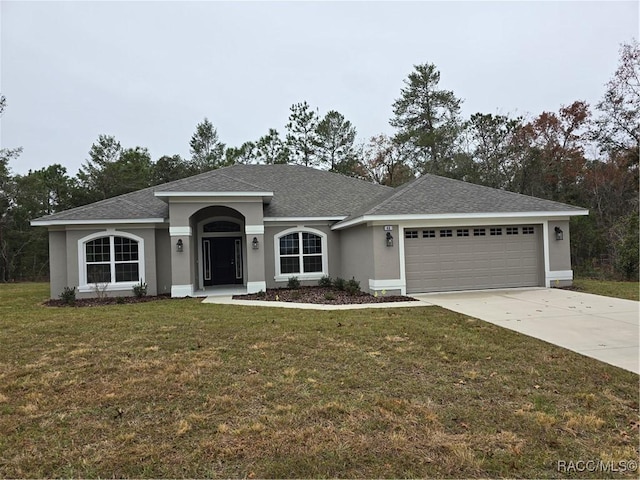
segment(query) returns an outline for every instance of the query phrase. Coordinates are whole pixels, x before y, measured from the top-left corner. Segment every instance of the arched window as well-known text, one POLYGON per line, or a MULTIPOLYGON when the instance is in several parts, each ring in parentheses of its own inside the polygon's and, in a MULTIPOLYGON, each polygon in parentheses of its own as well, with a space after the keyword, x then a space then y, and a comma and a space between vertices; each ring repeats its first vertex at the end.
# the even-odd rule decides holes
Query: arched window
POLYGON ((223 220, 216 220, 203 225, 203 232, 206 233, 234 232, 241 232, 241 227, 240 223, 223 220))
POLYGON ((106 290, 123 290, 128 289, 139 282, 144 282, 144 260, 143 239, 134 235, 123 232, 119 232, 111 234, 99 233, 85 237, 78 242, 79 256, 79 291, 89 291, 97 285, 109 284, 106 290))
POLYGON ((318 279, 327 274, 327 249, 326 234, 317 230, 306 228, 300 229, 290 229, 275 235, 276 280, 282 281, 294 276, 304 279, 318 279))

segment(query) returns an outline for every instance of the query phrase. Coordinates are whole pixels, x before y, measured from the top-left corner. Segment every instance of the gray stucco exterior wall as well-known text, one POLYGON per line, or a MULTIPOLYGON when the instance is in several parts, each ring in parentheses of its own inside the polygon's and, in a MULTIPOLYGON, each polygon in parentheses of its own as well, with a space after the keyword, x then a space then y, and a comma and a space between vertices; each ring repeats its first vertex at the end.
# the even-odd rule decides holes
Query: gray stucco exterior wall
POLYGON ((390 225, 393 229, 391 232, 393 239, 393 246, 388 247, 386 243, 386 233, 383 226, 377 226, 371 227, 372 241, 372 258, 374 261, 374 273, 371 279, 382 280, 400 279, 400 261, 399 246, 400 242, 399 235, 399 230, 397 225, 390 225))
POLYGON ((269 253, 274 251, 274 236, 279 232, 286 229, 286 227, 281 227, 265 227, 263 239, 264 258, 265 280, 267 288, 276 288, 284 285, 276 283, 274 278, 275 274, 275 261, 273 253, 269 253))
POLYGON ((171 245, 169 233, 167 228, 155 229, 156 261, 157 288, 158 294, 166 294, 171 292, 171 245))
POLYGON ((192 236, 179 235, 170 237, 171 280, 170 284, 173 286, 178 285, 189 285, 194 286, 195 277, 193 271, 193 265, 194 261, 192 251, 195 240, 192 236), (175 247, 177 240, 183 240, 183 250, 179 253, 175 247))
POLYGON ((369 285, 369 279, 374 278, 374 262, 373 229, 363 225, 351 228, 341 231, 341 265, 340 276, 346 279, 354 278, 359 281, 362 290, 367 292, 369 285))
POLYGON ((155 230, 156 229, 149 228, 145 229, 129 229, 125 230, 144 239, 145 268, 145 281, 147 284, 147 295, 157 295, 157 278, 156 257, 155 230))
POLYGON ((571 265, 570 244, 570 235, 569 220, 560 220, 558 221, 548 221, 548 233, 549 285, 550 287, 559 286, 559 287, 572 285, 573 274, 571 265), (556 235, 555 230, 556 226, 562 230, 563 240, 556 240, 556 235))
POLYGON ((387 246, 387 232, 384 225, 372 226, 361 225, 350 229, 342 230, 342 249, 341 253, 342 265, 342 277, 349 279, 353 277, 360 282, 361 289, 370 293, 381 292, 388 294, 401 294, 401 288, 397 285, 401 282, 400 247, 401 239, 398 225, 391 225, 392 229, 390 232, 393 238, 393 246, 387 246))
POLYGON ((232 201, 226 200, 222 201, 211 200, 180 202, 172 200, 169 205, 170 211, 170 221, 172 227, 181 226, 192 226, 192 221, 198 221, 209 216, 223 215, 227 215, 228 209, 237 211, 244 219, 246 225, 262 225, 263 221, 263 205, 261 200, 255 200, 251 201, 232 201), (205 210, 211 213, 200 213, 205 210))
POLYGON ((571 268, 570 253, 570 240, 569 221, 549 221, 549 266, 550 271, 557 271, 570 270, 571 268), (563 231, 563 240, 555 240, 555 228, 558 227, 563 231))
POLYGON ((245 237, 245 243, 244 250, 245 254, 244 269, 246 282, 261 282, 265 280, 265 256, 267 256, 267 250, 265 250, 265 234, 247 234, 245 237), (258 249, 253 249, 252 244, 254 236, 257 240, 259 245, 258 249), (251 264, 251 268, 247 267, 251 264))
POLYGON ((50 276, 50 292, 51 298, 57 298, 63 291, 65 287, 70 286, 67 280, 67 260, 66 231, 57 231, 49 230, 49 254, 50 276))

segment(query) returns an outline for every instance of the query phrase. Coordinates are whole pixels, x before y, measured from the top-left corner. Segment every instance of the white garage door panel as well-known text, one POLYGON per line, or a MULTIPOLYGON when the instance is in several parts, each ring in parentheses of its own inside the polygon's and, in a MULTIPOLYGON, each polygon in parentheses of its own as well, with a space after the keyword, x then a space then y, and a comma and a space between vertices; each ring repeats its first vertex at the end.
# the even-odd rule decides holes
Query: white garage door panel
POLYGON ((418 238, 405 238, 405 270, 408 293, 454 290, 531 286, 540 286, 541 261, 540 256, 540 226, 526 225, 534 228, 534 234, 523 235, 522 225, 517 227, 518 235, 506 235, 507 227, 474 227, 485 229, 486 236, 473 236, 474 226, 468 229, 470 237, 457 237, 457 228, 452 228, 453 237, 440 237, 440 229, 436 228, 436 237, 422 238, 423 229, 406 229, 405 233, 413 230, 418 232, 418 238), (503 235, 489 235, 492 228, 500 228, 503 235))

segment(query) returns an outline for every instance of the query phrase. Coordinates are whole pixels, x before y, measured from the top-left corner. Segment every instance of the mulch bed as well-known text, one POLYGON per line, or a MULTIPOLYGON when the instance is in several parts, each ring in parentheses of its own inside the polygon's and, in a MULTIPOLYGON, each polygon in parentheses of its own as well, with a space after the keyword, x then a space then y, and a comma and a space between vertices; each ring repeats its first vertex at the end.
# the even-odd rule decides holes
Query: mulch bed
POLYGON ((232 299, 245 300, 277 301, 286 302, 339 305, 413 301, 418 301, 411 297, 396 295, 378 295, 377 297, 363 292, 351 295, 346 292, 327 287, 301 287, 297 289, 289 289, 285 288, 275 289, 268 289, 264 292, 242 295, 234 295, 232 299))
POLYGON ((43 305, 51 307, 89 307, 109 305, 142 303, 154 301, 171 299, 170 294, 162 294, 164 295, 136 297, 135 296, 119 297, 90 298, 76 299, 73 304, 69 304, 60 299, 51 299, 43 303, 43 305))
MULTIPOLYGON (((351 296, 347 292, 325 287, 301 287, 297 289, 267 289, 267 292, 233 296, 234 299, 247 300, 279 301, 286 302, 322 304, 339 305, 377 303, 413 301, 418 301, 411 297, 396 295, 380 295, 376 297, 367 293, 361 292, 351 296)), ((49 307, 90 307, 123 304, 131 304, 172 299, 168 293, 163 295, 138 297, 133 296, 121 297, 88 298, 78 299, 72 304, 68 304, 60 299, 50 299, 42 304, 49 307)))

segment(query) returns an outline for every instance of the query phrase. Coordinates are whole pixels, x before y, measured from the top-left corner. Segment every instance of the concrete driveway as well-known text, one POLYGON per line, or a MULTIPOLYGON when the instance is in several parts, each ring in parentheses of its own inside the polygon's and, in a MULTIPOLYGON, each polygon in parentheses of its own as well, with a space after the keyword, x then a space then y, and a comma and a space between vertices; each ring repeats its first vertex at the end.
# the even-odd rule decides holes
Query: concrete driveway
POLYGON ((548 342, 639 374, 639 302, 557 289, 534 288, 411 295, 420 300, 480 319, 548 342))

